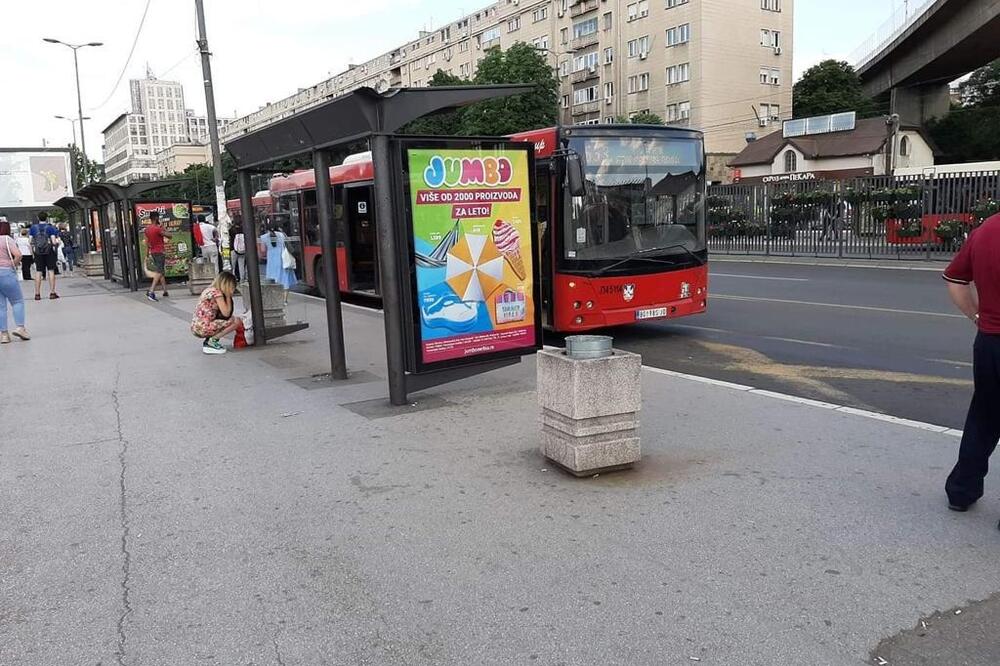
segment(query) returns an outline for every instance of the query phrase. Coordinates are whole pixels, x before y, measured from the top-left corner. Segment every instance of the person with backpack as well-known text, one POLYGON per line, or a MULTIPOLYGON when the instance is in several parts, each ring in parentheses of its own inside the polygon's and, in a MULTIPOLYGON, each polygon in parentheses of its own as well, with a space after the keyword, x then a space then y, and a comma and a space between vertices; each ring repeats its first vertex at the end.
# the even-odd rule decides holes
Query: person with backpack
POLYGON ((246 244, 244 232, 242 226, 238 224, 233 227, 233 251, 235 258, 236 277, 239 282, 244 282, 248 280, 246 265, 246 244))
POLYGON ((57 248, 59 241, 59 230, 49 222, 47 213, 43 211, 38 214, 38 222, 31 227, 29 232, 36 271, 34 279, 35 285, 35 301, 41 300, 41 288, 42 282, 47 276, 49 284, 49 298, 52 300, 60 298, 56 291, 56 275, 58 259, 57 248))
POLYGON ((66 268, 69 272, 73 272, 76 264, 76 251, 77 247, 69 226, 68 224, 64 223, 61 225, 59 235, 62 242, 62 247, 66 268))

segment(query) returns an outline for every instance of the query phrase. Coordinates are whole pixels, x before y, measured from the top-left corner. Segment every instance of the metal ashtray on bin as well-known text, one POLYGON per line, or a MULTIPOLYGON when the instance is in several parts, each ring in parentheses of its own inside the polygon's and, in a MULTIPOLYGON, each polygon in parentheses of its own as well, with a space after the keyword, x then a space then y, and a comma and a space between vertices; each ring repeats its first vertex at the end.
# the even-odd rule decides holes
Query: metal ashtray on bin
POLYGON ((594 359, 607 357, 613 355, 613 338, 609 336, 591 335, 578 335, 566 337, 566 355, 574 359, 594 359))
POLYGON ((641 404, 641 356, 632 353, 613 349, 613 339, 607 336, 581 335, 566 337, 566 350, 542 350, 537 357, 538 398, 542 413, 541 451, 545 457, 563 469, 577 476, 590 476, 596 473, 627 468, 640 460, 639 415, 641 404))

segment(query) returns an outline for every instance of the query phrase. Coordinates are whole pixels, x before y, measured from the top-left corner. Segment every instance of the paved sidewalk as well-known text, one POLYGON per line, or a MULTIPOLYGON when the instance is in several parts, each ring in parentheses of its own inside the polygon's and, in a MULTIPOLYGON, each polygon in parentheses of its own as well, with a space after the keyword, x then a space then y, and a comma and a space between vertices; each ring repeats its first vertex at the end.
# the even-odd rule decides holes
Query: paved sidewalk
POLYGON ((156 305, 104 283, 77 278, 63 281, 63 300, 28 303, 32 342, 0 346, 5 416, 0 458, 0 664, 373 664, 692 664, 873 664, 870 653, 882 639, 917 625, 920 618, 1000 591, 996 556, 1000 502, 991 494, 969 515, 945 510, 941 484, 958 446, 953 437, 649 372, 644 373, 643 462, 635 471, 579 480, 555 471, 540 457, 533 361, 421 394, 415 408, 390 413, 371 401, 385 396, 381 317, 351 308, 345 311, 349 364, 360 376, 336 388, 309 379, 327 368, 322 302, 293 297, 292 314, 307 316, 316 325, 265 348, 207 358, 186 328, 194 298, 156 305))

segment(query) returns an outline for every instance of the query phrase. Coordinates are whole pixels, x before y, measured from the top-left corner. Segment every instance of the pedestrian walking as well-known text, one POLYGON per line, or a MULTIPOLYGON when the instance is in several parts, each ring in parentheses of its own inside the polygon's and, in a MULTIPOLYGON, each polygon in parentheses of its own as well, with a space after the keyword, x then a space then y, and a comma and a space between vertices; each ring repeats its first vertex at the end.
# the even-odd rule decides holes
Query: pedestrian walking
POLYGON ((146 295, 149 301, 158 302, 155 292, 158 284, 162 284, 164 298, 169 297, 165 275, 166 266, 165 253, 165 240, 170 239, 171 235, 166 233, 161 226, 159 212, 154 210, 149 212, 149 223, 143 231, 147 244, 147 252, 152 268, 148 268, 152 281, 151 285, 146 295))
POLYGON ((59 230, 49 222, 47 213, 41 211, 38 215, 38 222, 31 226, 29 233, 31 240, 35 269, 35 301, 41 300, 41 286, 44 279, 48 278, 49 288, 49 298, 54 300, 59 298, 56 288, 57 262, 57 246, 59 242, 59 230))
POLYGON ((957 462, 946 483, 950 510, 967 511, 983 494, 989 459, 1000 440, 1000 332, 1000 215, 995 215, 971 234, 944 274, 951 298, 960 311, 976 325, 978 332, 974 346, 974 393, 969 410, 957 462))
POLYGON ((203 340, 202 351, 206 354, 223 354, 227 351, 221 344, 219 339, 237 330, 240 325, 240 319, 234 316, 234 306, 233 297, 238 284, 234 274, 228 271, 222 271, 216 277, 211 286, 203 291, 196 307, 191 325, 191 331, 197 337, 203 340))
POLYGON ((60 227, 60 239, 62 242, 62 247, 65 263, 68 271, 73 273, 76 263, 76 245, 73 236, 67 223, 63 223, 60 227))
POLYGON ((17 267, 21 259, 21 255, 16 242, 10 235, 11 229, 6 219, 1 219, 0 224, 0 344, 7 344, 11 342, 11 332, 8 327, 8 303, 12 311, 15 327, 13 331, 14 336, 26 341, 31 339, 25 327, 25 306, 22 292, 17 275, 17 267))
POLYGON ((244 282, 248 280, 246 269, 246 246, 245 235, 242 226, 238 224, 233 227, 233 251, 235 258, 235 272, 238 282, 244 282))
POLYGON ((213 265, 215 272, 219 271, 218 261, 219 257, 218 242, 218 234, 215 226, 205 221, 204 216, 199 216, 198 223, 202 238, 202 244, 201 249, 202 255, 207 261, 213 265))
POLYGON ((32 280, 31 267, 33 263, 33 257, 29 232, 28 228, 21 228, 19 233, 15 239, 18 249, 21 254, 21 272, 22 280, 29 282, 32 280))

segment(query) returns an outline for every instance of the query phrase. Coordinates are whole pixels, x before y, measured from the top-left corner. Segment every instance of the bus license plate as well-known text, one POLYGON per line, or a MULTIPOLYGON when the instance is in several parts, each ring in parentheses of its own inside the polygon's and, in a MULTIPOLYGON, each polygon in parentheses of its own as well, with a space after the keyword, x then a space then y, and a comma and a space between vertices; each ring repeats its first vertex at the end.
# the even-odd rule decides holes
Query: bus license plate
POLYGON ((644 320, 662 318, 667 317, 668 311, 666 307, 661 308, 638 310, 636 312, 636 320, 644 320))

